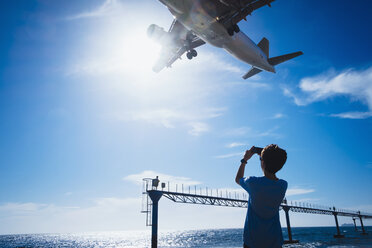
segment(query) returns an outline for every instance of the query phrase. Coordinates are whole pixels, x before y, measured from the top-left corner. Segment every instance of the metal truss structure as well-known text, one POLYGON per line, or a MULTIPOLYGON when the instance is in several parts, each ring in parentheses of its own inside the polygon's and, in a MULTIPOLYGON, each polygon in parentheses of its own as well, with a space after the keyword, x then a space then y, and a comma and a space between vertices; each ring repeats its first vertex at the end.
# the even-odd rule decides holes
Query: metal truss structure
POLYGON ((163 196, 175 202, 182 203, 197 204, 208 205, 221 206, 230 207, 234 207, 247 208, 248 204, 247 200, 233 199, 229 198, 219 197, 201 195, 182 193, 172 192, 162 191, 163 196))
MULTIPOLYGON (((160 191, 163 196, 174 202, 179 203, 197 204, 218 206, 231 207, 248 208, 248 201, 246 200, 231 198, 204 195, 185 193, 164 191, 160 191)), ((294 212, 314 214, 333 215, 337 214, 338 216, 353 217, 361 217, 367 219, 372 218, 372 214, 362 213, 358 211, 348 210, 343 210, 335 208, 336 207, 323 208, 305 207, 306 204, 302 203, 299 203, 295 205, 287 204, 285 199, 281 205, 280 204, 280 209, 283 209, 283 207, 288 207, 290 211, 294 212)))

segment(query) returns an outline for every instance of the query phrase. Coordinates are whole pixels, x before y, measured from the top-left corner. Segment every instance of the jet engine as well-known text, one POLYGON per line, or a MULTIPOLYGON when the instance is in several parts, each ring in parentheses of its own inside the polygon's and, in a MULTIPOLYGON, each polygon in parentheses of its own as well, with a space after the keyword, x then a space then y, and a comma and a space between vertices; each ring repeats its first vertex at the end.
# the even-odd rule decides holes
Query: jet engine
POLYGON ((152 39, 157 42, 162 43, 167 42, 169 39, 169 33, 165 31, 164 32, 164 28, 160 27, 159 26, 155 24, 152 24, 148 27, 147 32, 148 37, 152 39))

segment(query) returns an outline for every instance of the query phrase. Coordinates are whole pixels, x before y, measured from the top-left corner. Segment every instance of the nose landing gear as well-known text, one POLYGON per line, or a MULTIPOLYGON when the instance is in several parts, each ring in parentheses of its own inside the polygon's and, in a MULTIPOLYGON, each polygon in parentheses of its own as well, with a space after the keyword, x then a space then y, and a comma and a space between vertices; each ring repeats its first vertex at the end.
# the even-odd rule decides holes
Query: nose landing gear
POLYGON ((192 58, 197 56, 197 51, 194 49, 190 49, 192 50, 188 51, 186 55, 189 60, 193 59, 192 58))

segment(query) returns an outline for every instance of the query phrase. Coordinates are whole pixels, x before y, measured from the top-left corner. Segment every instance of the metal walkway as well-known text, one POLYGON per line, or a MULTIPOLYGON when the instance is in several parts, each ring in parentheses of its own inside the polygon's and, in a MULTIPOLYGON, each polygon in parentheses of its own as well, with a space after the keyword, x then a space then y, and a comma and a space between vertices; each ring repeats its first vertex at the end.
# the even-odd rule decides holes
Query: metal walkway
MULTIPOLYGON (((142 212, 146 214, 146 226, 152 226, 152 248, 157 247, 157 233, 158 211, 158 202, 162 196, 174 202, 179 203, 195 204, 230 207, 248 208, 248 194, 239 194, 226 192, 224 197, 224 192, 216 190, 214 191, 207 188, 203 191, 199 188, 199 195, 196 186, 193 191, 189 186, 187 194, 184 191, 183 185, 181 193, 177 191, 177 184, 175 191, 171 191, 168 183, 167 191, 165 182, 160 185, 161 190, 157 190, 160 182, 158 178, 154 179, 146 178, 143 181, 143 199, 142 212), (243 199, 239 199, 241 195, 243 199)), ((372 219, 372 214, 357 211, 335 208, 337 207, 327 207, 313 204, 298 202, 288 202, 284 199, 279 209, 285 212, 289 240, 285 243, 297 243, 299 240, 293 240, 290 224, 289 211, 301 213, 331 215, 335 216, 335 220, 337 232, 334 236, 336 238, 340 238, 344 237, 340 232, 337 216, 353 217, 354 225, 357 230, 355 219, 359 219, 361 224, 362 234, 366 234, 363 223, 363 219, 372 219)))

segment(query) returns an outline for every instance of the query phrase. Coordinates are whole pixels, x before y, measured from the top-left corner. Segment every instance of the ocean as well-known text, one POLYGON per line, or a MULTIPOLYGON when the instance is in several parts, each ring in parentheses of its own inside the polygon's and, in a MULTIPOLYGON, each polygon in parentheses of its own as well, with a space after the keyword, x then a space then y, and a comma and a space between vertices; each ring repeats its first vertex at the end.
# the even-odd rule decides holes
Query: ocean
MULTIPOLYGON (((150 238, 151 229, 149 227, 148 231, 120 232, 107 232, 87 233, 65 234, 29 234, 7 235, 0 235, 0 248, 12 248, 61 247, 88 248, 92 247, 101 248, 99 247, 136 248, 151 247, 150 238)), ((158 248, 167 247, 192 247, 209 248, 216 247, 233 248, 242 247, 242 229, 211 229, 207 230, 175 231, 159 232, 158 248)), ((293 239, 297 239, 301 243, 286 245, 283 247, 305 247, 309 248, 316 247, 323 247, 344 248, 359 247, 372 248, 372 227, 365 227, 369 235, 363 235, 359 232, 355 232, 354 227, 341 227, 342 233, 346 237, 339 239, 334 238, 333 235, 336 231, 335 227, 296 227, 292 229, 293 239)), ((286 229, 282 228, 285 239, 287 238, 287 234, 286 229)))

